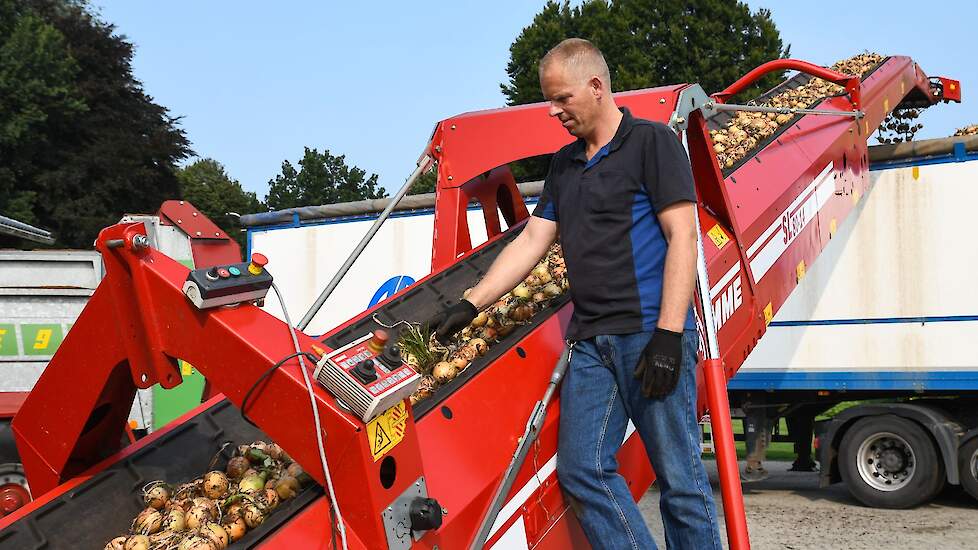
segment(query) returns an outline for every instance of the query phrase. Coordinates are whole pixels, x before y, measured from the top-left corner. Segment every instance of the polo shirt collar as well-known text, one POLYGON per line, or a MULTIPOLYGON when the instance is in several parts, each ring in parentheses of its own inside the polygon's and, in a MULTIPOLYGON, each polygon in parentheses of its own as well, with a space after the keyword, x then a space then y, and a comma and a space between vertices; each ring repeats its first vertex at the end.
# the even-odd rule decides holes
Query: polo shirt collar
MULTIPOLYGON (((609 154, 619 148, 631 130, 634 125, 634 118, 627 107, 622 107, 618 109, 622 112, 623 116, 615 135, 607 145, 609 154)), ((585 163, 587 162, 586 151, 586 142, 581 138, 577 138, 575 145, 575 150, 573 158, 585 163)))

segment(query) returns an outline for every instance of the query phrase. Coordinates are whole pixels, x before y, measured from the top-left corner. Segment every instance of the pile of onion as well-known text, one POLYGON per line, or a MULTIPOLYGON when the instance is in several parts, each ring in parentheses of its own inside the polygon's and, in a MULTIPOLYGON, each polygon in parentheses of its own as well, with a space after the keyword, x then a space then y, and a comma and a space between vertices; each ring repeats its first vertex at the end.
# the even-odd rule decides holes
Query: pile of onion
POLYGON ((184 484, 172 486, 163 481, 155 481, 144 486, 141 497, 146 506, 132 521, 128 534, 114 538, 105 545, 105 550, 223 550, 265 521, 266 517, 283 502, 296 496, 311 479, 277 444, 257 441, 251 444, 239 446, 223 470, 214 470, 184 484))
MULTIPOLYGON (((722 168, 731 168, 737 162, 748 155, 760 142, 777 131, 779 127, 789 122, 793 117, 788 114, 764 113, 739 111, 723 128, 710 131, 712 139, 714 151, 722 168)), ((845 92, 841 86, 818 78, 812 78, 809 82, 795 89, 786 90, 763 102, 756 102, 760 106, 795 108, 810 108, 828 97, 845 92)), ((844 74, 861 76, 879 64, 884 59, 881 55, 873 53, 863 53, 835 63, 831 69, 844 74)))
POLYGON ((447 345, 441 346, 432 340, 429 351, 433 358, 430 364, 409 364, 424 376, 419 386, 409 399, 413 405, 431 396, 438 387, 451 381, 467 369, 474 360, 486 354, 492 345, 509 334, 518 326, 529 323, 535 314, 548 307, 550 303, 568 290, 569 284, 560 245, 555 243, 544 258, 536 265, 521 283, 491 306, 480 312, 478 316, 447 345))
POLYGON ((973 125, 966 126, 959 129, 954 133, 954 136, 971 136, 978 135, 978 124, 971 124, 973 125))

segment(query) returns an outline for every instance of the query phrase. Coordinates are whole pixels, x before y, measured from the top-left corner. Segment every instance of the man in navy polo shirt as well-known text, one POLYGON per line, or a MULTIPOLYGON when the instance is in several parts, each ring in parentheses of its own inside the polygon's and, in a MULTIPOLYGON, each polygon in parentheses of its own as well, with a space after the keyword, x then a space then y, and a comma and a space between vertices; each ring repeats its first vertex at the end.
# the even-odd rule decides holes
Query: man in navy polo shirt
POLYGON ((462 329, 482 310, 519 283, 560 235, 575 310, 566 336, 573 341, 570 365, 561 386, 557 474, 593 548, 651 549, 656 547, 624 480, 617 472, 616 454, 631 421, 644 442, 660 488, 660 508, 668 549, 720 549, 715 502, 701 459, 696 412, 696 334, 691 305, 696 261, 695 191, 688 159, 675 133, 663 124, 634 118, 627 109, 618 109, 612 96, 609 69, 600 51, 587 40, 565 39, 540 61, 540 78, 543 94, 550 103, 550 112, 576 140, 554 154, 541 198, 522 232, 499 255, 483 279, 466 298, 437 315, 431 324, 440 340, 462 329))

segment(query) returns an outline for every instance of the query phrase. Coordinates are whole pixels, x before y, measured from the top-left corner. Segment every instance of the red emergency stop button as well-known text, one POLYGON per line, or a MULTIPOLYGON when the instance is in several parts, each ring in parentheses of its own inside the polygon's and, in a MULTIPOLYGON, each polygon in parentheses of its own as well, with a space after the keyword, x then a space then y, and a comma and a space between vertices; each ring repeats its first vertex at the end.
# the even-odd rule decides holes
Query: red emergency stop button
POLYGON ((251 262, 248 267, 248 271, 253 275, 258 275, 262 273, 264 266, 268 264, 268 259, 262 254, 258 253, 254 253, 251 258, 251 262))
POLYGON ((389 339, 387 332, 381 329, 378 329, 373 332, 373 336, 366 346, 375 354, 381 354, 389 339))

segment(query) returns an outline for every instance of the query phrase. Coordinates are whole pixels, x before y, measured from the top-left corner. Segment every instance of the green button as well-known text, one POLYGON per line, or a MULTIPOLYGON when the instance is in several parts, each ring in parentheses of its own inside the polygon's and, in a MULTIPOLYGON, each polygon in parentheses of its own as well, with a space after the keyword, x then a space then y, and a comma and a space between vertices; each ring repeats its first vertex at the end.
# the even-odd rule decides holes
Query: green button
POLYGON ((237 267, 231 266, 228 269, 228 270, 232 276, 236 277, 241 275, 241 272, 237 267))

